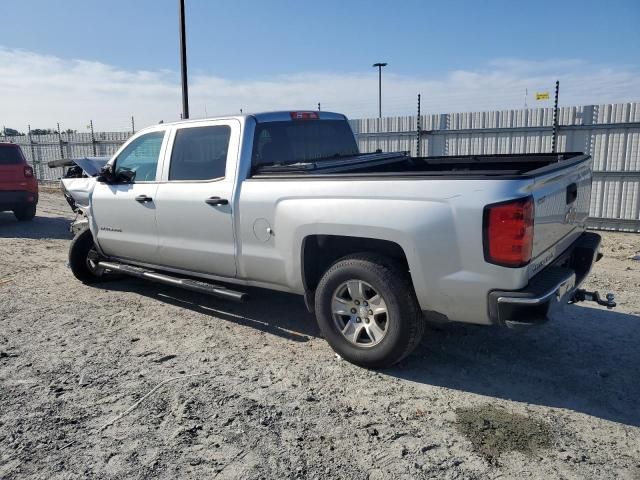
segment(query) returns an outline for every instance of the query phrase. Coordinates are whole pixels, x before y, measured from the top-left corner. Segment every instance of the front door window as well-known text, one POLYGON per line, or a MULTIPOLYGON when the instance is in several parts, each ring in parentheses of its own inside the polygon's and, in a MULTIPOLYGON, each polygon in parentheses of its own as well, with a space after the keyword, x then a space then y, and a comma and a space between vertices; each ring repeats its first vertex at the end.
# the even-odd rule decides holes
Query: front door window
POLYGON ((123 171, 133 172, 133 182, 152 182, 156 180, 156 175, 158 160, 162 143, 165 134, 164 130, 159 132, 152 132, 143 135, 132 141, 118 156, 115 162, 115 175, 117 179, 123 171))

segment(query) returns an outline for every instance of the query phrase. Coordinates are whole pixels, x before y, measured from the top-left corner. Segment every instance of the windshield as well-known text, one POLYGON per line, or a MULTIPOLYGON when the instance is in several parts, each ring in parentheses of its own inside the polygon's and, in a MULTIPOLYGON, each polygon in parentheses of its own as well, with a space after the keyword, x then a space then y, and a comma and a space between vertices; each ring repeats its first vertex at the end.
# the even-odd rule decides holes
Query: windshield
POLYGON ((359 153, 351 128, 346 120, 304 120, 300 121, 287 121, 258 123, 255 134, 252 161, 253 166, 280 164, 312 162, 321 159, 329 159, 355 155, 359 153))

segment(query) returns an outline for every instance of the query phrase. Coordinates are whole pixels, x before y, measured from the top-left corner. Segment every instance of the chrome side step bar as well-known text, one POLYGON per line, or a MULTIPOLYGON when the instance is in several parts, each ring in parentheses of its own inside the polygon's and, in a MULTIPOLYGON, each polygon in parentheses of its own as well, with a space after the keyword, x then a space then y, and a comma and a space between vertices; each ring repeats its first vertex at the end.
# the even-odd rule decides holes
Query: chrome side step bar
POLYGON ((245 293, 232 290, 222 286, 196 280, 170 276, 170 275, 158 273, 148 269, 125 264, 108 261, 100 261, 97 265, 103 268, 135 277, 142 278, 159 283, 210 295, 220 298, 240 302, 246 301, 249 296, 245 293))

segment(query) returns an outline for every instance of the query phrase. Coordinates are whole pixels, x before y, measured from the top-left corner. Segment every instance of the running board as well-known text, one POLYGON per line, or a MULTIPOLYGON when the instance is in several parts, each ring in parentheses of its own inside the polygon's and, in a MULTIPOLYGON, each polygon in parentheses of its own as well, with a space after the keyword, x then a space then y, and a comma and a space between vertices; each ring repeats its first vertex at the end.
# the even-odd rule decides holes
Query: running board
POLYGON ((246 301, 249 297, 246 293, 235 291, 222 286, 196 280, 181 278, 159 273, 148 269, 125 264, 108 261, 101 261, 97 264, 103 268, 135 277, 142 278, 159 283, 189 290, 214 296, 224 299, 240 302, 246 301))

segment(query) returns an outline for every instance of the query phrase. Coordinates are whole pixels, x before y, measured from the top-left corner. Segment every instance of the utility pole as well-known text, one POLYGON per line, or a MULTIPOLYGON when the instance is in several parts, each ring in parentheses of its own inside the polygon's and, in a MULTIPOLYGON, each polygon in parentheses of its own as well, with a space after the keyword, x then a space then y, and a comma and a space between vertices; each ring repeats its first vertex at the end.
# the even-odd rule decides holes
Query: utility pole
POLYGON ((187 68, 186 45, 185 20, 185 13, 184 0, 179 0, 179 15, 180 37, 180 54, 181 70, 182 92, 182 113, 181 118, 185 119, 189 119, 188 91, 187 68))
POLYGON ((552 148, 552 154, 557 152, 559 121, 558 100, 559 102, 559 81, 556 81, 555 90, 555 94, 553 116, 553 125, 552 148))
POLYGON ((382 67, 383 67, 387 66, 387 63, 377 63, 373 64, 373 67, 377 67, 379 72, 379 114, 378 118, 382 118, 381 109, 381 75, 382 67))

